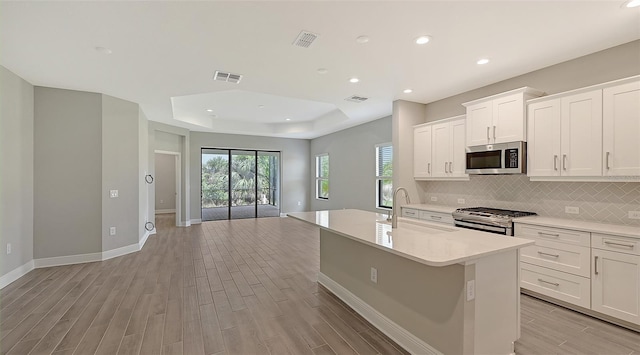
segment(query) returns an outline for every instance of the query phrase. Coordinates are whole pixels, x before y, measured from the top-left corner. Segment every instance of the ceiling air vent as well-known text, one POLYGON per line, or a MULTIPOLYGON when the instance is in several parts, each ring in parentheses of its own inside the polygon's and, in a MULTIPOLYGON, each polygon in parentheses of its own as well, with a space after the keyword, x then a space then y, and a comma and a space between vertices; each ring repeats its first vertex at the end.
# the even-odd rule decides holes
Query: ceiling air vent
POLYGON ((242 78, 242 75, 239 74, 227 73, 219 71, 216 71, 213 78, 214 80, 219 81, 228 82, 238 84, 242 78))
POLYGON ((300 32, 300 33, 293 43, 294 47, 295 46, 306 48, 309 48, 314 41, 315 41, 318 36, 318 35, 308 31, 303 31, 300 32))
POLYGON ((359 103, 363 102, 369 99, 361 96, 353 95, 349 97, 344 100, 349 101, 359 103))

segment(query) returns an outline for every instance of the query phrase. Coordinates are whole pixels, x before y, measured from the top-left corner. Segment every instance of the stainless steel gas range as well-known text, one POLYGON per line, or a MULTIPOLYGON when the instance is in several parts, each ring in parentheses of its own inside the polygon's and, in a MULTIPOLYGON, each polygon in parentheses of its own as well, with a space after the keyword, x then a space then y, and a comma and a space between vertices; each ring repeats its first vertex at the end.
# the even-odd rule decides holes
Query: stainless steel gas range
POLYGON ((472 229, 500 234, 509 236, 513 236, 513 222, 514 218, 535 215, 537 213, 480 207, 475 207, 471 208, 459 208, 452 213, 455 225, 459 227, 472 229))

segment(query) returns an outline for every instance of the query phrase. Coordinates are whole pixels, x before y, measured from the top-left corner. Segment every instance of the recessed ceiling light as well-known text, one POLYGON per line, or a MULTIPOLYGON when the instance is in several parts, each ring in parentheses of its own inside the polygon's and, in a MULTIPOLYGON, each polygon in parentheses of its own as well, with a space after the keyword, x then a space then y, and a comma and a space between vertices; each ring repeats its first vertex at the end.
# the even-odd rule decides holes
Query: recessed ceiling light
POLYGON ((328 71, 328 69, 324 68, 321 68, 317 69, 317 72, 320 74, 326 74, 328 71))
POLYGON ((257 107, 261 109, 265 108, 265 105, 260 105, 257 107))
POLYGON ((370 40, 368 36, 363 35, 356 38, 357 43, 363 44, 369 42, 369 40, 370 40))
POLYGON ((406 89, 402 91, 405 93, 412 93, 413 90, 411 89, 406 89))
POLYGON ((630 8, 634 8, 640 6, 640 0, 629 0, 623 3, 623 7, 630 8))
POLYGON ((489 59, 484 58, 477 60, 477 64, 482 65, 489 63, 489 59))
POLYGON ((285 121, 291 121, 291 118, 286 118, 285 121))
POLYGON ((350 83, 358 83, 359 81, 359 79, 355 77, 351 78, 349 80, 350 83))
POLYGON ((95 47, 95 50, 99 52, 100 53, 105 54, 107 55, 112 54, 112 50, 109 49, 104 47, 95 47))
POLYGON ((424 35, 425 36, 421 36, 417 38, 416 37, 415 43, 420 45, 425 44, 429 42, 430 42, 431 38, 430 36, 424 35))
POLYGON ((208 109, 205 111, 209 112, 213 112, 213 109, 208 109))

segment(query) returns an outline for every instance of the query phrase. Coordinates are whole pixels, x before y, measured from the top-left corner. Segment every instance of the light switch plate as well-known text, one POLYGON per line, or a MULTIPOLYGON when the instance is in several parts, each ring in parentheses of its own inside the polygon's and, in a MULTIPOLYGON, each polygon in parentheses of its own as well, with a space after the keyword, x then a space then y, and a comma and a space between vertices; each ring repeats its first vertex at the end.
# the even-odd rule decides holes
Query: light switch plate
POLYGON ((633 219, 640 219, 640 211, 628 211, 628 218, 633 219))
POLYGON ((12 250, 12 246, 11 243, 7 243, 6 252, 7 255, 11 254, 12 250))
POLYGON ((430 200, 434 202, 437 201, 438 198, 435 196, 431 196, 430 200))
POLYGON ((370 276, 371 282, 376 283, 377 283, 377 269, 372 267, 371 268, 371 274, 370 276))
POLYGON ((118 190, 110 190, 110 198, 117 198, 118 196, 118 190))
POLYGON ((459 198, 457 201, 458 204, 466 204, 466 200, 463 198, 459 198))

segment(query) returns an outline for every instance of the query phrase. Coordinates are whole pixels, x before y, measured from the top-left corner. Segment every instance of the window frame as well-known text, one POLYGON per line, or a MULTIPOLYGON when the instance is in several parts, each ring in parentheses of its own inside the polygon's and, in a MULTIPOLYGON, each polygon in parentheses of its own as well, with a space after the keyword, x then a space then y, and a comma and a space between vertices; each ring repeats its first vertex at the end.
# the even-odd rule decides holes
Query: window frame
MULTIPOLYGON (((393 165, 393 146, 392 142, 388 142, 384 143, 376 144, 374 149, 375 153, 375 178, 376 200, 376 209, 391 210, 393 206, 387 206, 383 204, 382 197, 382 192, 383 180, 393 180, 393 171, 391 176, 379 175, 380 169, 379 162, 380 164, 380 159, 379 155, 382 147, 391 147, 392 152, 391 157, 391 162, 393 165)), ((393 189, 393 182, 392 184, 392 191, 393 189)))
POLYGON ((315 197, 317 200, 328 201, 330 196, 329 183, 329 174, 330 168, 325 177, 321 176, 321 159, 326 157, 328 167, 330 163, 329 154, 327 153, 322 153, 315 155, 315 182, 314 186, 315 190, 315 197), (325 180, 327 184, 327 197, 320 196, 321 184, 325 180))

